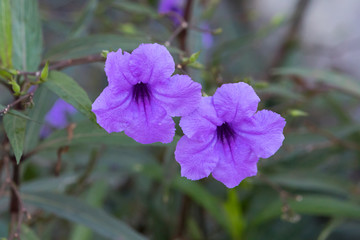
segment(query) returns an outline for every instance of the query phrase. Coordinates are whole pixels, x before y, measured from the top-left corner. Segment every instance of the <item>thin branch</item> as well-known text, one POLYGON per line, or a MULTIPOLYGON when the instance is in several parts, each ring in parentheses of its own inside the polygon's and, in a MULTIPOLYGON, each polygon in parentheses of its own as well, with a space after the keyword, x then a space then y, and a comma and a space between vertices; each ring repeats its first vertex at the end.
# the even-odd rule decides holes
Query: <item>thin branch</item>
MULTIPOLYGON (((49 70, 61 70, 67 67, 84 64, 96 62, 102 62, 106 60, 103 56, 99 55, 93 55, 89 56, 86 56, 86 57, 71 59, 63 60, 56 62, 50 64, 53 64, 49 66, 49 70)), ((20 75, 23 75, 40 76, 41 72, 41 71, 32 72, 22 71, 18 71, 19 76, 20 75)))
POLYGON ((24 100, 32 100, 34 94, 38 87, 38 85, 34 85, 36 86, 28 93, 20 97, 13 102, 7 105, 4 109, 0 111, 0 116, 7 114, 10 109, 16 105, 24 100))

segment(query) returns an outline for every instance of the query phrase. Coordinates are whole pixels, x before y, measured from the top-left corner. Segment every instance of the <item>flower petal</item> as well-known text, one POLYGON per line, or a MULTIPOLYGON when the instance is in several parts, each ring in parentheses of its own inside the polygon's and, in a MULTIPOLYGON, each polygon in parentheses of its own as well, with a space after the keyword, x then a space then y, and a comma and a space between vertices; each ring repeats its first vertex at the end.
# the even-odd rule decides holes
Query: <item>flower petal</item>
POLYGON ((175 64, 173 59, 168 50, 164 46, 157 44, 142 44, 132 52, 129 63, 129 68, 134 76, 139 82, 148 83, 154 84, 163 82, 168 80, 174 71, 175 69, 175 64))
POLYGON ((126 52, 125 51, 123 55, 121 48, 116 52, 112 52, 108 53, 107 58, 105 64, 105 71, 108 79, 109 85, 113 88, 119 89, 118 90, 118 91, 125 90, 129 90, 132 86, 138 82, 132 75, 130 71, 128 66, 130 58, 130 54, 126 52))
POLYGON ((230 122, 234 121, 243 119, 241 118, 252 116, 256 112, 258 104, 260 100, 256 94, 252 87, 245 83, 241 82, 239 83, 235 83, 225 84, 218 88, 215 93, 213 97, 213 103, 216 110, 218 116, 225 122, 230 122))
POLYGON ((131 105, 131 96, 130 92, 114 92, 108 85, 103 91, 94 102, 92 106, 92 110, 95 114, 97 118, 97 123, 102 127, 109 133, 114 132, 119 132, 124 130, 128 126, 131 121, 132 117, 132 112, 127 110, 131 105))
POLYGON ((214 107, 211 101, 212 97, 202 97, 199 106, 195 111, 188 115, 181 118, 180 122, 180 126, 187 137, 201 141, 204 141, 214 134, 216 130, 217 125, 221 125, 222 121, 217 117, 214 107))
POLYGON ((280 147, 284 139, 283 133, 283 129, 286 123, 285 119, 278 114, 274 112, 267 110, 263 110, 258 112, 252 117, 243 121, 234 127, 236 132, 250 145, 254 152, 257 156, 263 158, 267 158, 273 155, 280 147))
POLYGON ((212 176, 216 179, 221 182, 229 188, 232 188, 240 184, 243 179, 256 175, 257 171, 257 166, 256 166, 258 159, 251 149, 248 145, 243 143, 238 139, 235 142, 229 145, 227 144, 222 144, 219 140, 216 146, 217 151, 220 153, 219 161, 212 173, 212 176))
POLYGON ((197 180, 208 176, 216 166, 219 159, 218 155, 214 151, 214 147, 216 143, 216 138, 215 133, 213 136, 202 142, 191 139, 184 135, 179 141, 176 148, 175 154, 175 158, 177 162, 181 165, 181 175, 189 179, 193 180, 197 180))
POLYGON ((188 114, 194 111, 198 106, 200 102, 201 98, 201 85, 198 83, 193 81, 189 76, 185 75, 174 75, 166 82, 160 84, 153 88, 153 94, 155 98, 159 100, 167 111, 170 116, 183 116, 188 114))
POLYGON ((125 129, 125 134, 132 138, 138 142, 144 144, 148 144, 156 142, 169 143, 172 141, 175 134, 175 124, 171 117, 166 113, 166 111, 159 103, 152 101, 151 104, 141 102, 140 104, 134 103, 131 105, 131 109, 129 109, 133 114, 133 118, 130 125, 125 129))

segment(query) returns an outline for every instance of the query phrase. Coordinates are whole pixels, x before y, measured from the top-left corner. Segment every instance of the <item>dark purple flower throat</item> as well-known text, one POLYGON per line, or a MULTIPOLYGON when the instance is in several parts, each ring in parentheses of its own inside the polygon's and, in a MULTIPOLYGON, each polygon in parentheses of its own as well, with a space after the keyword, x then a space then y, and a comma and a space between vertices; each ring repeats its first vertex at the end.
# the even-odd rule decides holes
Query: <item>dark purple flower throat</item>
POLYGON ((138 104, 141 100, 144 104, 146 100, 149 101, 150 101, 150 95, 151 95, 148 87, 147 84, 143 83, 144 82, 140 82, 133 86, 133 98, 138 104))
POLYGON ((217 126, 216 133, 217 131, 217 137, 223 144, 226 140, 229 144, 231 140, 235 138, 235 133, 233 129, 229 125, 227 122, 224 122, 221 126, 217 126))

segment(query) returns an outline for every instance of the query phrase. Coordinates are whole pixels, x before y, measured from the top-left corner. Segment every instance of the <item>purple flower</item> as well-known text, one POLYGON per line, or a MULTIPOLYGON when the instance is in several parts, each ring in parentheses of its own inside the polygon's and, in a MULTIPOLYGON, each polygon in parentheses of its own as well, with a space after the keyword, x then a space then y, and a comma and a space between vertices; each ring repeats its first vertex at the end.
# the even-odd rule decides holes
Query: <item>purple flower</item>
POLYGON ((172 57, 168 51, 164 46, 157 44, 142 44, 130 54, 126 52, 122 53, 121 48, 116 52, 108 53, 105 65, 105 70, 109 84, 94 102, 91 108, 97 117, 97 121, 108 133, 125 131, 126 134, 141 143, 145 144, 157 142, 167 143, 171 142, 175 133, 175 125, 172 116, 183 116, 188 114, 195 110, 201 99, 201 85, 191 80, 191 78, 185 75, 172 75, 175 69, 175 64, 172 57))
POLYGON ((199 108, 191 114, 182 118, 180 122, 180 125, 185 135, 179 141, 175 153, 175 157, 181 166, 181 175, 193 180, 197 180, 206 177, 211 173, 214 178, 223 183, 230 188, 237 186, 244 178, 256 175, 257 171, 257 163, 259 158, 267 158, 274 154, 282 144, 284 137, 282 132, 285 125, 285 121, 279 114, 266 110, 256 112, 258 104, 260 100, 252 88, 248 85, 244 83, 235 83, 231 84, 225 84, 218 89, 213 97, 203 97, 199 108))
POLYGON ((175 12, 181 15, 183 15, 183 10, 185 2, 184 0, 162 0, 159 2, 158 11, 160 13, 162 13, 175 12))
POLYGON ((70 115, 76 113, 76 109, 73 106, 61 99, 58 99, 48 113, 46 114, 45 119, 45 123, 41 130, 40 136, 44 137, 48 136, 51 132, 52 129, 58 129, 65 128, 69 123, 68 119, 70 115))

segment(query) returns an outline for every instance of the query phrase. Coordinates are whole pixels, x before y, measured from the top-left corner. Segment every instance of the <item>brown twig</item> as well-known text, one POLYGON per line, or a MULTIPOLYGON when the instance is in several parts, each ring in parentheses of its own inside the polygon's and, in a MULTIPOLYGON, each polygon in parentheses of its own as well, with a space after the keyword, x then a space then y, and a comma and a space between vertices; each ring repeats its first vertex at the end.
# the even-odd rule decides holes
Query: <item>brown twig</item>
MULTIPOLYGON (((188 28, 184 28, 179 34, 180 48, 182 50, 186 53, 187 53, 187 42, 186 44, 188 32, 188 28)), ((188 25, 191 21, 191 17, 193 2, 193 0, 187 0, 184 11, 184 23, 185 21, 188 25)))

